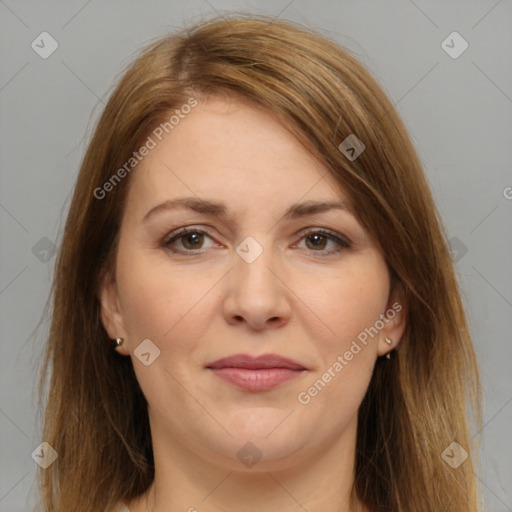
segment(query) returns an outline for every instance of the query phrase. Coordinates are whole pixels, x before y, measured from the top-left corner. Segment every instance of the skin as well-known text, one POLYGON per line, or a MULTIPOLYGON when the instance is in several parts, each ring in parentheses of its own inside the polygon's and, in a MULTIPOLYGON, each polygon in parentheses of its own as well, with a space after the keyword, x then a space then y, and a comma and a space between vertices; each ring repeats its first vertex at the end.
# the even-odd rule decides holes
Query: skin
POLYGON ((269 112, 240 101, 212 98, 202 101, 147 155, 128 179, 132 180, 122 221, 115 273, 99 288, 103 323, 110 337, 126 338, 118 353, 132 358, 136 376, 147 399, 155 459, 155 481, 147 493, 127 505, 132 512, 266 510, 299 511, 364 510, 352 494, 357 418, 357 412, 369 384, 376 358, 396 347, 405 329, 405 305, 398 290, 391 290, 388 270, 381 252, 351 212, 336 209, 296 219, 283 219, 283 213, 291 204, 312 200, 348 201, 332 176, 269 112), (296 360, 308 370, 268 391, 253 392, 239 389, 205 368, 209 362, 236 353, 256 355, 273 353, 296 360), (300 404, 296 396, 313 385, 349 348, 360 332, 371 326, 397 301, 404 307, 307 405, 300 404), (142 221, 147 212, 164 201, 186 196, 225 202, 230 216, 225 220, 184 209, 169 210, 142 221), (237 246, 249 235, 263 248, 262 254, 249 264, 236 253, 237 246), (186 225, 208 232, 204 237, 179 237, 174 243, 175 253, 162 245, 164 237, 186 225), (324 228, 352 242, 349 249, 321 236, 317 247, 304 232, 308 228, 324 228), (148 367, 133 354, 138 345, 148 337, 161 353, 148 367), (240 461, 236 453, 250 441, 263 456, 250 468, 240 461))

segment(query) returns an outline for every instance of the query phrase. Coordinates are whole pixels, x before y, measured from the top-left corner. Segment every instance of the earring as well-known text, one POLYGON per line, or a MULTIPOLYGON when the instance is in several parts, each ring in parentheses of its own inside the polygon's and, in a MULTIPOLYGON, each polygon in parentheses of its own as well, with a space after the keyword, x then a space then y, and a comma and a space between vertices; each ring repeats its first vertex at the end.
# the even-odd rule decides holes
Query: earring
POLYGON ((118 347, 123 344, 124 340, 124 338, 121 338, 119 337, 113 340, 112 341, 114 349, 117 347, 118 347))
MULTIPOLYGON (((391 345, 392 344, 392 340, 389 338, 385 338, 386 343, 389 345, 391 345)), ((390 352, 392 351, 389 351, 386 355, 386 359, 390 360, 389 359, 391 358, 390 352)))

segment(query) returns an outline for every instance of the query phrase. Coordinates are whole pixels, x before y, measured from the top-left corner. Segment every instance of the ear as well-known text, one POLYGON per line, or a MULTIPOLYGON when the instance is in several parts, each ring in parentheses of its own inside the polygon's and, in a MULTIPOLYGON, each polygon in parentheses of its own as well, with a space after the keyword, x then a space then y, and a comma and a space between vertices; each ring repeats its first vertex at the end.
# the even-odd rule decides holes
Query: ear
POLYGON ((396 281, 392 286, 389 296, 386 311, 382 314, 384 326, 379 332, 378 355, 382 356, 396 348, 399 344, 406 328, 407 312, 407 298, 404 286, 401 282, 396 281), (391 344, 387 342, 386 339, 391 340, 391 344))
MULTIPOLYGON (((117 285, 115 278, 109 271, 102 271, 99 278, 98 293, 97 293, 101 308, 101 322, 111 340, 120 337, 127 339, 127 333, 124 325, 124 321, 119 301, 117 285)), ((114 349, 119 353, 123 355, 129 355, 126 341, 124 344, 114 349)))

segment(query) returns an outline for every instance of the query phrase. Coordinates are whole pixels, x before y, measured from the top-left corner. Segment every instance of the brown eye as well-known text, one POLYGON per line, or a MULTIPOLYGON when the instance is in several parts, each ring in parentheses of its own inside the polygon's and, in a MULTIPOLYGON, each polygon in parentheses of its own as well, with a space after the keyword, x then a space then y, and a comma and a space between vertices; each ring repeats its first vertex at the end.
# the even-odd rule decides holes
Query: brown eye
POLYGON ((327 244, 328 239, 324 235, 318 234, 313 234, 306 237, 306 245, 313 250, 324 249, 327 244), (307 241, 311 241, 312 245, 310 246, 308 245, 307 241))
POLYGON ((200 249, 204 240, 204 234, 200 232, 190 232, 179 237, 182 241, 183 246, 187 249, 200 249))
POLYGON ((327 256, 339 253, 351 247, 351 244, 336 233, 321 229, 311 229, 305 233, 301 239, 305 241, 305 245, 307 250, 318 253, 318 256, 327 256), (335 247, 325 250, 330 243, 335 247))
POLYGON ((162 246, 169 249, 174 252, 177 252, 194 254, 197 250, 204 249, 205 242, 205 238, 209 239, 213 241, 211 237, 204 231, 197 229, 184 228, 177 232, 172 233, 165 238, 162 242, 162 246))

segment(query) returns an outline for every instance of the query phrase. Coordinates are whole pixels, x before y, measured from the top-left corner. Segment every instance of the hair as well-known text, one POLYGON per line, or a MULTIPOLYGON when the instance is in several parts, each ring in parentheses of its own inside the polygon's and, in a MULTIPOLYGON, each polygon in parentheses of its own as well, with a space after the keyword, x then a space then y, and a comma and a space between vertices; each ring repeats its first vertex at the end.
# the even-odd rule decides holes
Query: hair
POLYGON ((198 102, 211 96, 243 99, 272 113, 323 164, 341 186, 365 229, 381 248, 394 283, 405 290, 408 323, 400 343, 390 360, 379 358, 359 412, 353 492, 370 511, 421 512, 449 509, 453 512, 475 512, 480 509, 476 474, 477 458, 469 431, 471 420, 481 426, 481 388, 473 346, 443 226, 417 154, 399 115, 375 79, 347 49, 307 28, 262 16, 240 16, 205 20, 179 32, 150 42, 129 66, 112 93, 94 131, 81 164, 58 253, 51 293, 52 305, 51 322, 40 381, 40 400, 45 402, 43 438, 58 451, 58 461, 40 473, 39 485, 45 512, 110 510, 121 501, 127 502, 147 491, 154 478, 154 464, 146 400, 139 386, 129 357, 122 357, 113 350, 102 322, 98 292, 102 277, 114 272, 118 238, 130 177, 119 180, 101 200, 94 194, 127 162, 157 126, 168 121, 174 110, 193 98, 198 102), (441 453, 455 440, 470 454, 456 470, 444 461, 441 453), (350 161, 338 147, 352 133, 366 145, 359 157, 350 161))

